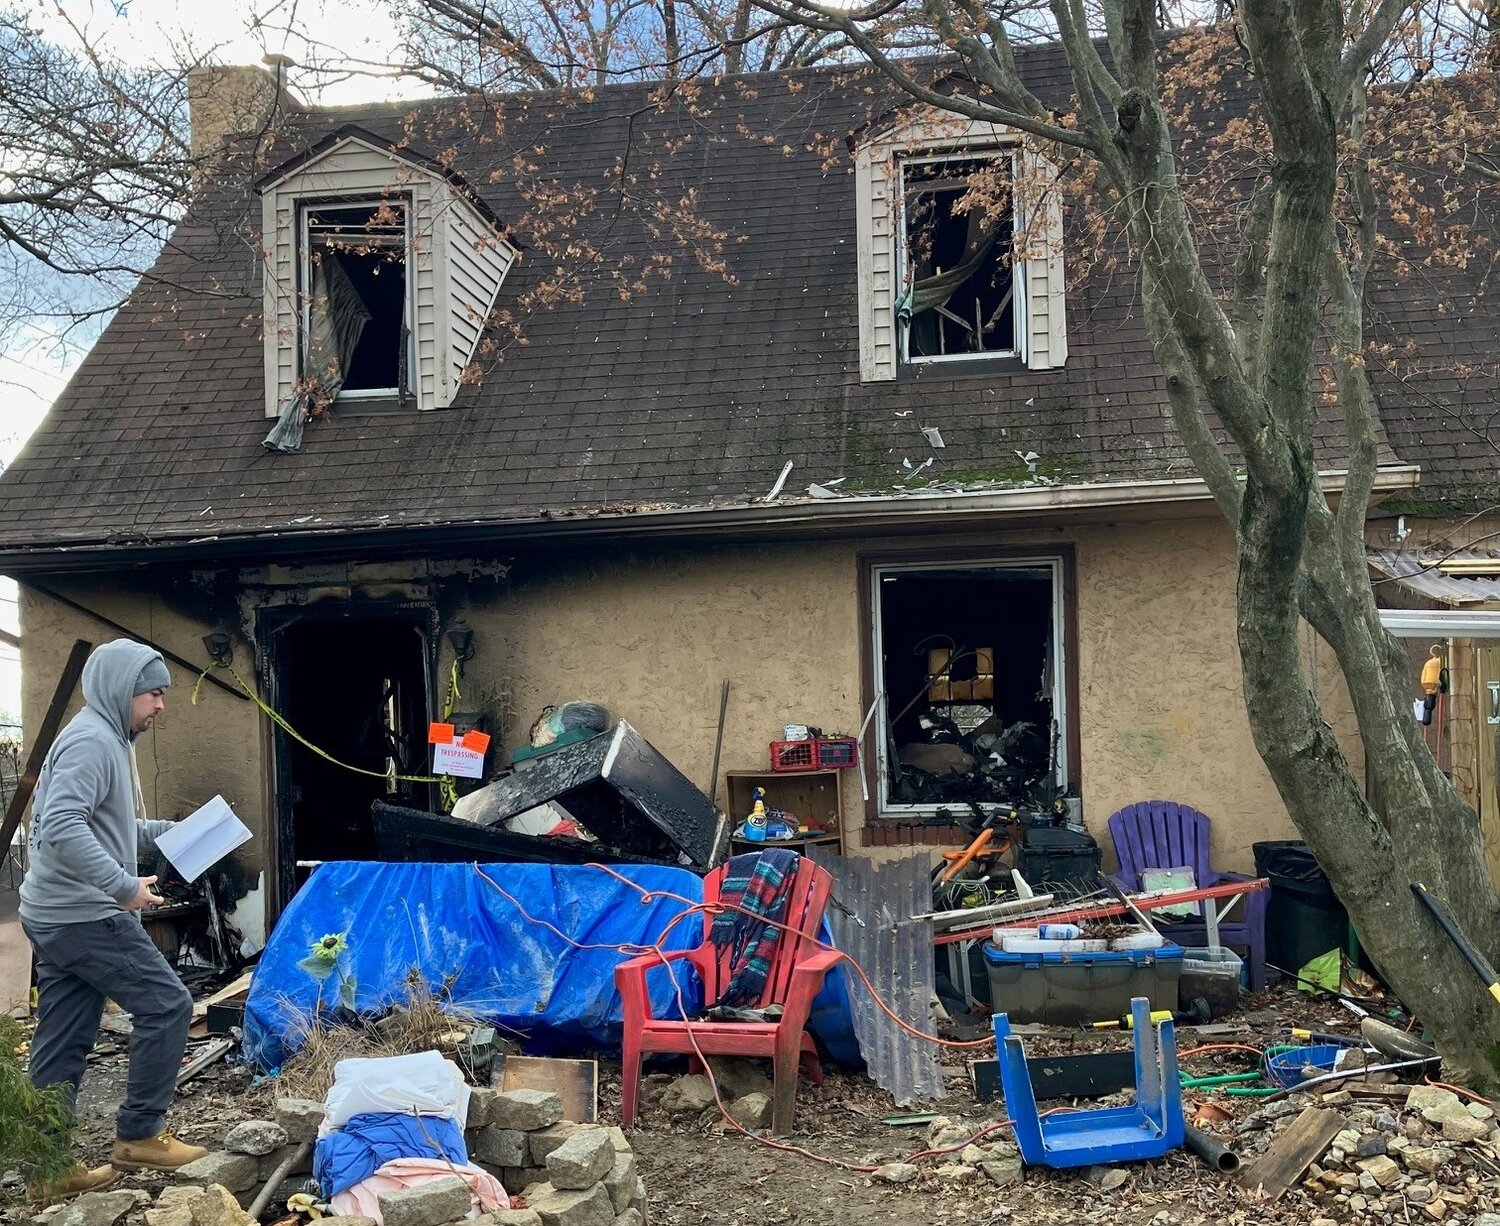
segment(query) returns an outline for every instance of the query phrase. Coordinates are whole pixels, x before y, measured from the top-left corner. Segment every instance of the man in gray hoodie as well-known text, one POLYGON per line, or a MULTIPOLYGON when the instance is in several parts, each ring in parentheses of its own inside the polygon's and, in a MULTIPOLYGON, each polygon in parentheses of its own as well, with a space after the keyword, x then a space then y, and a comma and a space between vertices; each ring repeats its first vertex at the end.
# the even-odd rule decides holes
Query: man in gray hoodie
POLYGON ((137 876, 140 855, 171 823, 146 820, 133 742, 153 725, 172 680, 159 651, 123 638, 100 646, 90 656, 81 675, 86 706, 66 725, 44 761, 37 783, 28 840, 29 866, 20 890, 20 919, 37 959, 38 1019, 31 1047, 29 1076, 37 1087, 63 1085, 75 1099, 108 997, 131 1014, 133 1023, 126 1097, 117 1114, 112 1164, 88 1171, 80 1164, 44 1192, 53 1198, 112 1184, 118 1169, 175 1169, 207 1152, 164 1133, 165 1117, 185 1048, 192 998, 143 929, 138 912, 164 901, 152 890, 157 878, 137 876))

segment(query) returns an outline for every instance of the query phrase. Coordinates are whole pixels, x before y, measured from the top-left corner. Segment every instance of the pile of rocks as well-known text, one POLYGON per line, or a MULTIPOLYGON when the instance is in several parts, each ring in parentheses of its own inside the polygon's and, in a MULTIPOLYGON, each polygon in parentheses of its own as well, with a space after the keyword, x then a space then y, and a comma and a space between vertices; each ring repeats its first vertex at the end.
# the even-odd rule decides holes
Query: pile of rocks
POLYGON ((883 1163, 873 1174, 872 1179, 895 1184, 909 1183, 924 1175, 942 1184, 957 1185, 984 1177, 1002 1187, 1020 1183, 1024 1177, 1024 1169, 1016 1145, 1008 1139, 987 1136, 975 1144, 970 1141, 984 1126, 940 1116, 929 1122, 924 1149, 952 1152, 940 1153, 920 1167, 913 1163, 900 1161, 883 1163))
POLYGON ((696 1116, 707 1123, 719 1118, 715 1090, 731 1116, 743 1127, 750 1130, 764 1129, 771 1124, 773 1112, 772 1082, 751 1061, 734 1058, 709 1057, 714 1079, 702 1074, 678 1076, 651 1073, 642 1079, 640 1089, 641 1101, 648 1105, 658 1105, 674 1116, 696 1116))
MULTIPOLYGON (((242 1202, 248 1205, 258 1189, 306 1144, 314 1141, 324 1116, 323 1104, 313 1100, 285 1098, 276 1101, 275 1120, 245 1120, 227 1132, 220 1148, 177 1170, 175 1178, 182 1184, 202 1186, 219 1185, 241 1196, 242 1202)), ((312 1169, 311 1152, 302 1155, 283 1173, 299 1186, 312 1169)), ((286 1197, 279 1188, 273 1196, 274 1203, 284 1203, 286 1197)), ((179 1226, 174 1222, 154 1226, 179 1226)))
MULTIPOLYGON (((471 1097, 466 1138, 471 1160, 496 1176, 511 1196, 519 1196, 526 1207, 521 1216, 494 1215, 498 1226, 644 1226, 646 1219, 646 1190, 629 1143, 619 1128, 565 1121, 562 1100, 556 1093, 532 1090, 505 1091, 475 1090, 471 1097)), ((387 1226, 442 1226, 441 1222, 392 1222, 387 1214, 387 1226)))
MULTIPOLYGON (((1328 1216, 1311 1224, 1354 1221, 1378 1222, 1467 1221, 1500 1207, 1500 1124, 1490 1106, 1461 1099, 1457 1094, 1436 1086, 1420 1085, 1391 1091, 1373 1101, 1345 1088, 1320 1097, 1317 1105, 1336 1108, 1347 1122, 1322 1157, 1309 1168, 1301 1185, 1326 1208, 1328 1216)), ((1270 1132, 1303 1110, 1302 1096, 1269 1105, 1246 1121, 1244 1127, 1270 1132)), ((1241 1147, 1246 1154, 1263 1147, 1252 1143, 1241 1147)))
MULTIPOLYGON (((471 1160, 494 1175, 519 1206, 475 1219, 468 1226, 646 1226, 646 1191, 630 1146, 621 1129, 565 1121, 562 1099, 555 1093, 530 1090, 503 1092, 476 1088, 471 1094, 465 1139, 471 1160)), ((302 1153, 303 1144, 314 1141, 325 1114, 321 1102, 280 1098, 273 1121, 251 1120, 236 1125, 225 1137, 221 1147, 175 1173, 180 1186, 166 1190, 156 1208, 147 1210, 145 1226, 247 1226, 249 1220, 199 1221, 187 1198, 217 1189, 240 1207, 250 1205, 259 1188, 280 1171, 284 1182, 274 1190, 270 1203, 279 1205, 304 1188, 312 1167, 310 1153, 302 1153)), ((385 1226, 442 1226, 464 1219, 471 1204, 467 1185, 456 1175, 378 1198, 385 1226)), ((341 1226, 374 1226, 367 1219, 341 1217, 341 1226)), ((56 1226, 113 1226, 110 1222, 59 1222, 56 1226)))
POLYGON ((86 1193, 65 1204, 52 1206, 31 1220, 37 1226, 112 1226, 129 1216, 131 1222, 140 1220, 137 1212, 143 1208, 146 1226, 253 1226, 252 1220, 229 1189, 219 1185, 207 1186, 175 1185, 164 1188, 153 1205, 150 1193, 140 1189, 123 1189, 86 1193))

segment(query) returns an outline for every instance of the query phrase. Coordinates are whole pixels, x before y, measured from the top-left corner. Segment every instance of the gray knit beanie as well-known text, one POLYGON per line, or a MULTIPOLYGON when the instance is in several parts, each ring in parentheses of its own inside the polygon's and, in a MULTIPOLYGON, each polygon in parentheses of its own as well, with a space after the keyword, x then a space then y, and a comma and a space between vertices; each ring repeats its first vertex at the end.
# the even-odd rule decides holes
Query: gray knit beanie
POLYGON ((135 696, 154 690, 168 688, 172 683, 170 674, 164 662, 159 656, 149 661, 137 677, 133 692, 135 696))

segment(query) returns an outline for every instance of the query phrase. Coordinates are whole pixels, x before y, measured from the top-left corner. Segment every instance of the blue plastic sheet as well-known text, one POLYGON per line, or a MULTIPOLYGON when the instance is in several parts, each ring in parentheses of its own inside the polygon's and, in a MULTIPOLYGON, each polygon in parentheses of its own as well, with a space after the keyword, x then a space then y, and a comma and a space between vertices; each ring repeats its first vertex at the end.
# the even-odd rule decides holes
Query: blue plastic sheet
MULTIPOLYGON (((243 1017, 246 1059, 262 1069, 275 1069, 295 1049, 304 1019, 339 1000, 339 974, 352 978, 356 1012, 377 1014, 404 1000, 406 978, 414 967, 451 1006, 526 1034, 526 1049, 541 1054, 619 1049, 622 1012, 612 973, 624 956, 614 947, 654 945, 686 907, 667 893, 698 902, 703 880, 688 870, 659 866, 612 866, 638 888, 589 865, 503 864, 480 866, 511 898, 494 889, 471 864, 329 862, 317 868, 280 918, 256 968, 243 1017), (348 945, 333 976, 320 982, 300 966, 315 941, 329 933, 345 933, 348 945)), ((811 1028, 835 1060, 853 1065, 859 1061, 842 970, 832 974, 814 1004, 811 1028)), ((659 1016, 676 1016, 677 994, 667 973, 659 968, 647 976, 653 1009, 659 1016)), ((702 941, 702 917, 692 914, 671 927, 664 948, 689 949, 702 941)), ((688 1011, 701 1007, 694 977, 678 965, 677 974, 688 1011)))

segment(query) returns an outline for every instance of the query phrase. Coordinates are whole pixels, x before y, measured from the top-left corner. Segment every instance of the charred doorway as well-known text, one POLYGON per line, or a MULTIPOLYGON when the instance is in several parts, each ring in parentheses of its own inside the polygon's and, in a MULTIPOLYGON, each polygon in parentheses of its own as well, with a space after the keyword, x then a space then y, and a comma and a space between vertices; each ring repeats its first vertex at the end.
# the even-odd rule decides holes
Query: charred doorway
POLYGON ((1062 557, 1040 557, 891 563, 872 567, 875 679, 884 696, 877 745, 880 812, 918 814, 994 802, 1048 804, 1070 786, 1068 696, 1062 557))
POLYGON ((279 907, 285 906, 310 871, 296 866, 305 861, 373 859, 377 855, 370 807, 375 800, 421 809, 428 809, 429 787, 400 777, 427 775, 428 730, 435 621, 428 609, 372 610, 347 606, 343 611, 303 610, 278 617, 268 635, 275 708, 316 750, 279 728, 275 730, 275 776, 279 907))

